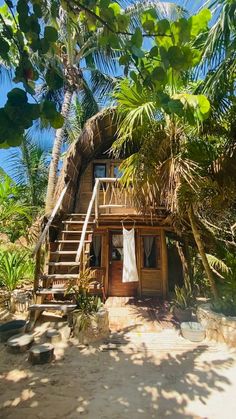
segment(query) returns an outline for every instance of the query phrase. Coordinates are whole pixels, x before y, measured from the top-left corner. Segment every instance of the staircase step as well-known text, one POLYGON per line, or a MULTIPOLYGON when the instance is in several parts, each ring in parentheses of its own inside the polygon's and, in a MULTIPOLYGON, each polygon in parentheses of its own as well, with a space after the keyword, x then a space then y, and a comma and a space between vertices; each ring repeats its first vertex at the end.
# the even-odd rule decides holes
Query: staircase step
MULTIPOLYGON (((36 290, 36 294, 39 295, 56 294, 61 294, 65 293, 67 290, 68 289, 64 287, 62 288, 58 288, 54 287, 56 288, 44 288, 36 290)), ((68 291, 70 292, 66 292, 69 293, 73 293, 73 291, 68 291)))
MULTIPOLYGON (((64 224, 81 224, 79 225, 83 224, 82 225, 84 224, 84 219, 83 221, 79 220, 81 221, 71 220, 66 220, 61 222, 64 224)), ((94 224, 94 221, 89 221, 88 224, 94 224)))
MULTIPOLYGON (((54 242, 59 243, 80 243, 80 240, 57 240, 54 242)), ((91 243, 91 240, 84 240, 84 243, 91 243)))
MULTIPOLYGON (((77 253, 77 251, 63 251, 65 250, 61 251, 50 252, 50 255, 76 255, 77 253)), ((91 252, 87 251, 84 251, 85 254, 89 254, 91 252)))
POLYGON ((52 266, 79 266, 80 264, 80 262, 76 262, 72 261, 73 262, 48 262, 47 265, 52 266))
POLYGON ((42 310, 57 310, 66 311, 70 311, 76 308, 76 304, 69 303, 63 304, 45 303, 47 304, 42 303, 44 304, 34 304, 29 306, 29 311, 41 309, 42 310))
MULTIPOLYGON (((69 233, 67 234, 71 233, 74 234, 78 234, 82 233, 82 231, 74 230, 63 230, 60 232, 65 233, 69 233)), ((94 232, 91 230, 87 231, 86 230, 86 234, 91 234, 94 232)))
POLYGON ((71 274, 65 273, 67 274, 50 274, 44 275, 45 278, 59 280, 57 279, 68 280, 78 278, 78 274, 71 274))

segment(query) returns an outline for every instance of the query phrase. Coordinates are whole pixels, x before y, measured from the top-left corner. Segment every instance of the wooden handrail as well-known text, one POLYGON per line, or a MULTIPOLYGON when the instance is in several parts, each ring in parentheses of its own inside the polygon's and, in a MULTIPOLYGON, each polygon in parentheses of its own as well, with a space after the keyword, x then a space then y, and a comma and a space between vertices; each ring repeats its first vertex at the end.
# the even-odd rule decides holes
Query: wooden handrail
POLYGON ((68 187, 68 184, 67 184, 62 191, 51 214, 45 227, 44 228, 43 232, 42 232, 38 241, 33 251, 32 255, 34 256, 36 255, 44 240, 51 224, 61 204, 68 187))
POLYGON ((96 178, 93 190, 92 196, 90 201, 85 219, 82 230, 80 241, 76 256, 75 261, 78 262, 80 261, 81 256, 83 248, 85 238, 88 224, 89 220, 91 216, 92 210, 96 197, 97 196, 100 184, 100 179, 96 178))

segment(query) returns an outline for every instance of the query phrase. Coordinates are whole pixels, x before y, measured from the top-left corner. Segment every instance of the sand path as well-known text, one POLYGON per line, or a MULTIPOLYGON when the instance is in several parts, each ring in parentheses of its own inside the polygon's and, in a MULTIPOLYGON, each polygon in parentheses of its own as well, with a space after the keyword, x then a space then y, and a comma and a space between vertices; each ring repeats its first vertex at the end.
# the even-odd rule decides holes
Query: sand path
MULTIPOLYGON (((125 327, 124 320, 119 331, 114 327, 109 339, 93 347, 82 347, 73 339, 68 340, 68 330, 64 322, 56 323, 65 338, 55 346, 55 360, 52 364, 31 366, 28 362, 26 354, 14 355, 7 352, 3 344, 0 344, 0 418, 5 419, 33 419, 37 418, 52 419, 74 419, 82 417, 89 419, 112 419, 187 418, 230 419, 235 417, 236 405, 235 391, 236 387, 236 353, 225 346, 205 341, 200 344, 194 344, 183 339, 175 328, 158 328, 153 332, 147 328, 143 330, 128 322, 125 327)), ((37 327, 38 340, 42 340, 43 332, 54 324, 47 321, 37 327)))

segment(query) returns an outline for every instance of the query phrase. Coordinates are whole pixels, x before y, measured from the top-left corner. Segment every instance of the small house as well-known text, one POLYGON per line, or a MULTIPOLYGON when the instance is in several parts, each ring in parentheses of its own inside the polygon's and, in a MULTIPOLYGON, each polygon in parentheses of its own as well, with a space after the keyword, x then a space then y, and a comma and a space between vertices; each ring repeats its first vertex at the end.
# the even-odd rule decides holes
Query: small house
POLYGON ((115 111, 111 109, 99 113, 88 121, 77 141, 71 145, 65 158, 57 186, 55 197, 55 208, 48 224, 47 248, 48 252, 46 270, 41 276, 36 272, 35 288, 44 300, 50 301, 47 296, 62 293, 70 280, 77 277, 82 265, 91 266, 97 290, 102 288, 105 297, 114 296, 155 296, 166 297, 168 289, 168 267, 166 237, 166 231, 169 230, 165 208, 159 207, 150 208, 145 214, 141 213, 136 209, 132 196, 132 185, 125 188, 119 180, 121 175, 119 167, 122 160, 114 158, 109 151, 116 137, 117 127, 115 111), (134 229, 135 245, 135 257, 139 281, 123 282, 124 265, 123 228, 127 231, 134 229))

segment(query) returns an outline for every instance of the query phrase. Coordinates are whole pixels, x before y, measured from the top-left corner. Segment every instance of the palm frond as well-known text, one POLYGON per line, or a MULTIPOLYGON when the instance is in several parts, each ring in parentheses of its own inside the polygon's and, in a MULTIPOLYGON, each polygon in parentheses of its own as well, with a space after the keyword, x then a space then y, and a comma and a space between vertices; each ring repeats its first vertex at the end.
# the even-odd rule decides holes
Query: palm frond
POLYGON ((209 265, 215 269, 227 274, 230 273, 230 269, 225 263, 225 262, 215 256, 211 254, 206 254, 209 265))

